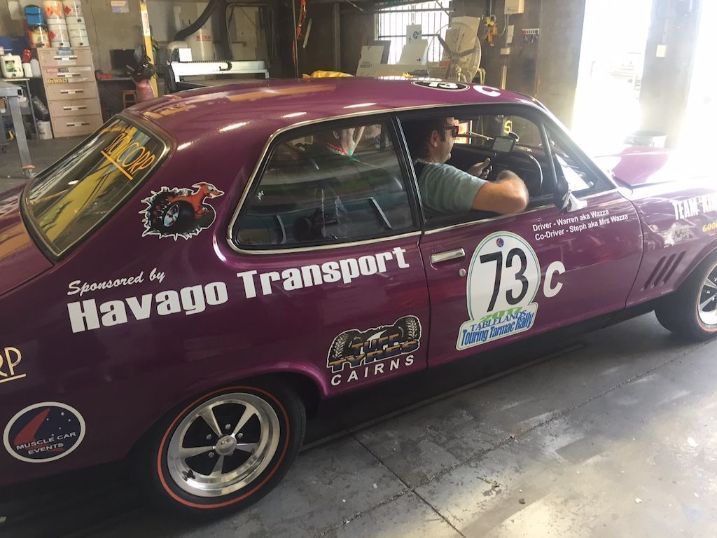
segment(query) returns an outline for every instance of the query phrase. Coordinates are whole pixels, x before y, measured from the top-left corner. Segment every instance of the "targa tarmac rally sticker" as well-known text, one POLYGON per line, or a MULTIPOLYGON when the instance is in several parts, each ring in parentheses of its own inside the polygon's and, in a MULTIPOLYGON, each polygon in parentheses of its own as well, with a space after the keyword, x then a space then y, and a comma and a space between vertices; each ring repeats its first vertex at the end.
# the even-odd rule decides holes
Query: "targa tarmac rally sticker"
MULTIPOLYGON (((496 232, 485 238, 476 248, 471 261, 467 284, 467 301, 469 320, 462 324, 459 331, 456 348, 462 350, 532 329, 539 305, 534 301, 541 282, 541 271, 537 256, 531 245, 518 235, 508 232, 496 232)), ((546 279, 543 292, 546 297, 553 297, 559 293, 563 283, 556 282, 554 277, 566 271, 561 261, 550 263, 546 271, 546 279)))
POLYGON ((3 438, 5 447, 12 456, 19 460, 30 463, 44 463, 54 461, 67 456, 79 446, 85 436, 85 423, 81 415, 73 407, 57 402, 44 402, 29 406, 19 412, 10 420, 5 429, 3 438))

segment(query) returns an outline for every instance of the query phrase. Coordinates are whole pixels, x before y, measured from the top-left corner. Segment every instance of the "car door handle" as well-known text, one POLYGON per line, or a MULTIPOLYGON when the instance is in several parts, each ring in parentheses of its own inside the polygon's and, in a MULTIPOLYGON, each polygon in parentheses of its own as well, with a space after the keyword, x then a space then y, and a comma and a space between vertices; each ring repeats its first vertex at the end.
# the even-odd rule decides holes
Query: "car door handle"
POLYGON ((461 259, 465 258, 466 254, 464 248, 458 249, 442 252, 431 255, 431 264, 437 264, 453 260, 461 259))

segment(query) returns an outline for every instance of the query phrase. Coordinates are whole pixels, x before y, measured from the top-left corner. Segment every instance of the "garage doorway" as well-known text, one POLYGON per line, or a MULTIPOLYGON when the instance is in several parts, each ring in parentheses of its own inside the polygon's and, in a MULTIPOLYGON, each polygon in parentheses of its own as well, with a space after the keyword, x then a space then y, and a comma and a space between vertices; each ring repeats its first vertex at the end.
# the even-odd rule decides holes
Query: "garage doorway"
POLYGON ((717 2, 707 1, 702 3, 695 58, 687 110, 680 139, 679 146, 693 152, 698 152, 703 157, 709 155, 713 145, 711 134, 717 124, 717 100, 715 96, 715 87, 717 87, 717 73, 714 68, 715 57, 714 48, 714 37, 711 33, 711 27, 717 15, 717 2))
POLYGON ((620 148, 629 134, 639 129, 641 117, 639 98, 653 0, 587 0, 586 4, 572 129, 577 139, 585 149, 594 154, 610 152, 620 148))

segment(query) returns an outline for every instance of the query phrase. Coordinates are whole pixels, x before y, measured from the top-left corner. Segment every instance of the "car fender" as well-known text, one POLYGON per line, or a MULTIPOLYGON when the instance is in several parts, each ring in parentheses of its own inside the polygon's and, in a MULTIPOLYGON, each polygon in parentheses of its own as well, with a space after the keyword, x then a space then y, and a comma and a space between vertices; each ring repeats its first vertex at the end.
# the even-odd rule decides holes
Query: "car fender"
POLYGON ((311 364, 280 363, 246 369, 234 376, 228 376, 224 373, 203 378, 175 390, 172 395, 157 406, 152 414, 146 414, 144 423, 135 438, 128 443, 128 453, 145 439, 168 415, 189 401, 195 400, 203 395, 225 387, 244 383, 248 381, 286 376, 296 376, 311 384, 319 398, 323 399, 327 397, 329 387, 316 366, 311 364))

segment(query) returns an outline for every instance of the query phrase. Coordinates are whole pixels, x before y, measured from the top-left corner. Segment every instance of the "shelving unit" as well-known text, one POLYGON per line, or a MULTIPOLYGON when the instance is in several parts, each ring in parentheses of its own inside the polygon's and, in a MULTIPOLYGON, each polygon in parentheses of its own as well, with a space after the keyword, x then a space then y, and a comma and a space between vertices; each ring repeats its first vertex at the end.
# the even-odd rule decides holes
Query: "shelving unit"
POLYGON ((56 138, 90 134, 102 125, 102 117, 90 47, 77 47, 75 48, 41 48, 37 50, 54 135, 56 138))

